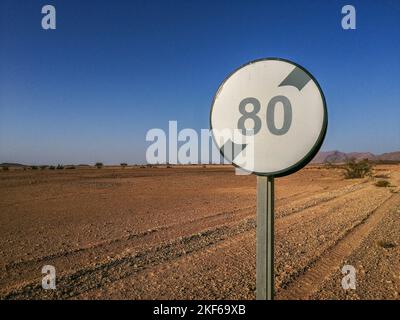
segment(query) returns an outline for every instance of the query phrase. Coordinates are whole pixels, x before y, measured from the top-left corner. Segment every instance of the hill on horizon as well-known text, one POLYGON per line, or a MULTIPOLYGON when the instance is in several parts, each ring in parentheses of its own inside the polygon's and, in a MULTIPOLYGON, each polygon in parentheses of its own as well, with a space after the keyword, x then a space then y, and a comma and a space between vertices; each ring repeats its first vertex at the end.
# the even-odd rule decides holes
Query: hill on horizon
POLYGON ((17 163, 0 163, 0 167, 26 167, 28 166, 23 164, 17 163))
POLYGON ((356 161, 360 160, 367 159, 371 161, 387 161, 400 162, 400 151, 385 153, 378 155, 374 154, 370 152, 351 152, 347 153, 336 150, 332 151, 323 151, 318 153, 310 163, 341 163, 345 162, 350 159, 355 159, 356 161))

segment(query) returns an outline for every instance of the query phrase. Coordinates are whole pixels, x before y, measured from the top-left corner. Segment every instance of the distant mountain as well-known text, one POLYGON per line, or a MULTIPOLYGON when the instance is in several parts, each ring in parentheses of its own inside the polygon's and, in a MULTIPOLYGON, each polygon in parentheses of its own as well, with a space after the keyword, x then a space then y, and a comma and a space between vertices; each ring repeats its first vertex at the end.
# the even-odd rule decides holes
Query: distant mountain
POLYGON ((377 156, 378 160, 385 161, 400 161, 400 151, 396 151, 398 152, 393 152, 381 154, 382 155, 377 156))
POLYGON ((27 166, 22 164, 16 163, 2 163, 1 162, 0 167, 25 167, 27 166))
POLYGON ((316 155, 312 161, 312 163, 341 163, 345 162, 350 159, 360 160, 367 159, 373 161, 400 161, 400 151, 396 152, 385 153, 380 155, 376 155, 372 153, 368 152, 354 152, 346 153, 335 150, 336 151, 330 151, 320 152, 316 155))
POLYGON ((320 152, 316 155, 312 161, 312 163, 325 163, 332 162, 330 163, 344 162, 347 160, 347 156, 345 153, 338 151, 327 151, 325 152, 320 152))
POLYGON ((370 152, 351 152, 346 154, 348 158, 361 159, 365 159, 374 160, 377 156, 373 154, 370 152))

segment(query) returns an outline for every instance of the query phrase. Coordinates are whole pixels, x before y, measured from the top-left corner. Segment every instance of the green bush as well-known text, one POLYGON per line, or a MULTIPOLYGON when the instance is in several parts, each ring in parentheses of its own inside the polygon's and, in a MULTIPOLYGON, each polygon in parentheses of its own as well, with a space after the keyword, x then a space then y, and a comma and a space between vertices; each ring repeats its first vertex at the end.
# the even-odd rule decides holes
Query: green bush
POLYGON ((127 163, 120 163, 121 167, 124 168, 127 166, 127 163))
POLYGON ((34 170, 38 170, 38 166, 31 166, 31 169, 34 170))
POLYGON ((58 164, 56 168, 58 170, 63 170, 64 168, 64 166, 60 164, 58 164))
POLYGON ((99 169, 101 169, 103 167, 103 163, 102 162, 98 162, 94 165, 99 169))
POLYGON ((367 176, 370 176, 372 171, 372 167, 368 160, 366 159, 363 160, 358 162, 353 159, 349 159, 346 163, 344 167, 345 171, 345 178, 348 179, 363 178, 367 176))
POLYGON ((386 180, 380 180, 376 182, 375 185, 375 186, 380 187, 388 187, 390 186, 390 182, 386 180))
POLYGON ((48 167, 49 170, 55 170, 56 168, 56 167, 51 165, 51 166, 48 167))

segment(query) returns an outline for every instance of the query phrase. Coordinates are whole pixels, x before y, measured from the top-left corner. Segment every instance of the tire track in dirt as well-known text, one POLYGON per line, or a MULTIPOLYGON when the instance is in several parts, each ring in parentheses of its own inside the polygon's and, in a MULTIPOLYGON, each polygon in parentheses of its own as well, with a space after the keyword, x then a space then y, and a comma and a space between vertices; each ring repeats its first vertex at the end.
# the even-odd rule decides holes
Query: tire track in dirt
POLYGON ((366 180, 361 182, 339 189, 331 191, 325 192, 321 194, 310 196, 301 197, 299 203, 290 203, 290 205, 285 205, 275 213, 277 219, 287 217, 302 211, 306 209, 311 208, 338 198, 343 197, 356 192, 364 189, 369 185, 366 180), (304 202, 304 198, 308 198, 306 202, 304 202))
MULTIPOLYGON (((293 229, 298 225, 307 222, 312 221, 317 218, 321 217, 319 211, 312 211, 310 210, 322 206, 330 205, 329 213, 354 202, 354 198, 360 197, 364 193, 371 192, 375 188, 369 184, 367 184, 360 186, 356 186, 356 188, 344 189, 343 192, 336 193, 336 191, 334 195, 327 195, 323 194, 320 198, 312 197, 311 200, 307 200, 303 205, 299 205, 299 209, 295 208, 290 214, 277 217, 276 216, 276 220, 284 227, 282 228, 278 226, 276 230, 278 232, 288 226, 293 229), (336 201, 335 205, 331 204, 336 201)), ((279 210, 278 213, 279 216, 279 210)))
POLYGON ((206 248, 217 243, 234 236, 255 229, 255 222, 253 219, 248 219, 230 227, 226 226, 220 227, 186 237, 177 239, 169 243, 161 245, 133 255, 128 255, 111 260, 104 263, 95 264, 70 274, 61 275, 57 277, 57 290, 42 290, 39 280, 26 283, 5 292, 0 292, 0 299, 63 299, 72 297, 92 289, 98 288, 109 283, 120 280, 146 268, 177 259, 183 255, 189 254, 206 248))
MULTIPOLYGON (((99 255, 104 257, 108 254, 115 256, 119 254, 123 254, 124 248, 129 247, 137 250, 142 250, 151 245, 158 245, 161 239, 168 240, 168 234, 174 232, 173 228, 186 229, 195 233, 203 230, 213 225, 226 225, 229 217, 234 216, 236 221, 254 215, 255 211, 255 206, 249 206, 244 208, 240 208, 233 210, 219 212, 208 216, 192 219, 185 222, 183 226, 181 222, 150 229, 142 232, 129 234, 126 236, 105 241, 85 247, 77 248, 73 250, 57 252, 49 255, 27 260, 14 262, 5 266, 4 267, 8 274, 16 275, 14 281, 8 277, 5 279, 0 279, 0 283, 9 287, 19 286, 17 283, 30 282, 44 264, 61 265, 68 272, 78 272, 80 269, 79 261, 92 261, 95 256, 99 255), (136 243, 138 240, 147 245, 144 247, 136 243), (195 224, 199 227, 194 228, 195 224)), ((338 198, 351 192, 355 192, 365 187, 365 181, 363 181, 338 190, 331 190, 323 193, 310 199, 305 195, 306 201, 295 213, 338 198)), ((297 200, 303 197, 300 192, 292 196, 297 200)), ((182 236, 186 236, 193 233, 187 233, 182 236)), ((107 259, 111 258, 107 255, 107 259)))
MULTIPOLYGON (((86 290, 96 288, 104 283, 109 283, 131 275, 135 272, 139 271, 149 266, 157 265, 163 262, 173 261, 182 255, 201 250, 212 244, 220 242, 239 233, 254 230, 255 224, 255 219, 251 218, 244 222, 245 227, 243 229, 243 223, 237 225, 220 227, 215 229, 211 229, 203 233, 196 234, 185 237, 171 245, 169 244, 142 252, 137 253, 136 255, 113 259, 104 263, 100 263, 98 267, 91 267, 87 269, 81 269, 73 272, 69 275, 63 277, 57 280, 64 284, 66 290, 56 296, 56 298, 64 298, 72 296, 69 291, 80 283, 93 283, 86 290), (138 256, 139 262, 133 264, 134 270, 130 272, 126 269, 119 277, 113 276, 113 269, 117 270, 116 273, 120 272, 121 266, 128 267, 132 267, 132 261, 135 261, 138 256), (204 245, 192 244, 192 239, 196 239, 198 235, 205 238, 201 241, 204 245), (181 255, 178 250, 173 249, 174 245, 178 248, 183 243, 190 243, 189 247, 184 247, 181 255), (167 249, 169 258, 159 259, 160 254, 163 255, 167 249), (149 262, 145 265, 140 263, 140 257, 149 262), (86 280, 80 280, 83 276, 86 280), (100 278, 97 274, 101 274, 100 278), (97 278, 97 281, 92 280, 97 278)), ((29 298, 33 291, 39 289, 40 293, 36 298, 44 298, 47 296, 42 297, 43 291, 36 281, 28 281, 26 285, 7 294, 0 294, 6 299, 14 299, 27 294, 29 298)), ((156 231, 152 230, 149 234, 156 231)), ((143 237, 146 233, 140 235, 143 237)), ((82 293, 80 290, 77 294, 82 293)), ((220 215, 227 212, 217 214, 220 215)))
POLYGON ((316 291, 328 277, 340 267, 340 263, 356 249, 360 245, 363 240, 378 224, 387 211, 394 206, 400 204, 400 196, 397 194, 393 194, 381 205, 374 210, 364 219, 358 224, 346 232, 346 234, 333 245, 327 249, 318 257, 307 265, 304 270, 277 292, 276 299, 306 299, 310 297, 312 293, 316 291))
POLYGON ((342 239, 348 232, 363 221, 369 216, 390 197, 390 193, 386 190, 381 189, 371 186, 371 187, 351 196, 338 198, 334 202, 324 203, 317 208, 308 209, 303 212, 277 220, 275 237, 277 241, 275 248, 275 253, 277 258, 275 263, 276 273, 276 282, 277 288, 284 288, 300 275, 304 273, 307 268, 311 264, 329 248, 333 246, 337 243, 338 239, 342 239))
MULTIPOLYGON (((18 261, 5 265, 4 268, 8 270, 32 264, 36 264, 47 260, 70 256, 79 253, 110 245, 119 242, 127 241, 133 239, 141 238, 153 233, 172 228, 177 226, 182 227, 182 222, 177 222, 177 223, 166 225, 151 229, 138 233, 132 233, 126 236, 103 241, 89 246, 78 248, 73 250, 57 252, 47 255, 28 260, 18 261)), ((256 207, 254 204, 254 206, 250 206, 227 211, 218 212, 214 214, 186 221, 185 225, 195 224, 201 222, 207 221, 216 223, 215 219, 223 219, 236 214, 235 218, 242 219, 254 214, 256 207)), ((305 209, 313 207, 325 202, 336 199, 338 197, 358 190, 358 188, 350 190, 346 189, 344 191, 339 190, 339 195, 336 191, 333 191, 334 195, 327 196, 323 192, 319 197, 321 198, 314 197, 301 206, 300 206, 298 210, 293 210, 291 214, 299 212, 305 209)), ((297 201, 300 195, 307 198, 306 193, 293 194, 297 201)), ((284 200, 291 199, 291 197, 288 197, 284 200)), ((278 216, 281 211, 282 210, 278 210, 278 216)), ((352 188, 358 184, 350 186, 352 188)), ((363 184, 364 182, 359 183, 363 184)))
POLYGON ((246 217, 249 213, 253 213, 255 206, 251 206, 249 207, 239 208, 234 210, 218 212, 218 213, 208 216, 189 220, 184 223, 180 222, 162 226, 137 233, 131 233, 126 236, 103 241, 92 245, 79 248, 73 250, 56 252, 55 253, 27 260, 13 262, 6 265, 4 267, 6 271, 15 268, 25 267, 30 264, 34 264, 43 262, 47 260, 72 256, 76 254, 115 244, 115 243, 124 242, 123 246, 126 246, 128 241, 131 240, 145 237, 154 233, 159 232, 177 227, 184 228, 187 226, 195 225, 197 223, 206 221, 207 224, 219 223, 217 220, 222 219, 226 224, 226 217, 236 214, 235 218, 239 219, 246 217))
MULTIPOLYGON (((58 252, 28 260, 18 261, 5 265, 4 268, 8 274, 18 275, 14 281, 9 277, 3 279, 0 275, 0 284, 4 285, 13 286, 22 281, 30 281, 41 267, 45 264, 58 265, 62 265, 65 270, 80 270, 73 263, 80 260, 93 260, 94 257, 99 256, 116 255, 116 252, 120 254, 128 247, 132 249, 141 250, 152 245, 157 245, 161 239, 168 240, 168 234, 174 232, 176 228, 179 228, 182 236, 188 236, 188 233, 184 234, 185 229, 193 233, 200 232, 208 227, 215 225, 226 226, 228 218, 234 216, 236 221, 254 216, 256 206, 250 206, 216 213, 215 214, 189 220, 184 222, 178 222, 137 233, 132 233, 125 236, 96 243, 92 245, 71 250, 58 252), (145 247, 138 243, 138 239, 142 244, 144 243, 145 247)), ((351 192, 355 192, 365 188, 365 181, 355 184, 343 189, 326 192, 307 200, 300 208, 289 215, 284 216, 283 218, 293 217, 294 214, 301 211, 347 195, 351 192)))

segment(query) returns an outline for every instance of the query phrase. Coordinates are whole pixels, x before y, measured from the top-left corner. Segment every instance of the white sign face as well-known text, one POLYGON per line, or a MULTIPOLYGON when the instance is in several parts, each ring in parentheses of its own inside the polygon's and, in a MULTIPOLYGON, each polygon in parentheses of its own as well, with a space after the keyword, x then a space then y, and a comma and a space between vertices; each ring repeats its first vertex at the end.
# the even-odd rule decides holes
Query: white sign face
POLYGON ((258 60, 244 65, 231 74, 220 86, 215 96, 211 110, 210 121, 214 141, 225 158, 236 166, 259 175, 283 176, 297 171, 309 162, 318 151, 324 139, 327 127, 327 113, 325 99, 317 81, 308 71, 296 64, 287 60, 271 58, 258 60))

